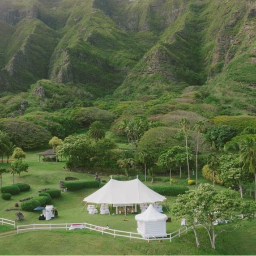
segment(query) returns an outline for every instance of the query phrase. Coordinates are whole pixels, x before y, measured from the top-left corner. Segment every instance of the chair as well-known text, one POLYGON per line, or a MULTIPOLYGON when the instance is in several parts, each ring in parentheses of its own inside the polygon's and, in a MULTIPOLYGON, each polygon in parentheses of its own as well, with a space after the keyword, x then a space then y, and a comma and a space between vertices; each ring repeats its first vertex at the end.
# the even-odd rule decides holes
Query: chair
POLYGON ((24 215, 20 212, 19 212, 17 213, 16 214, 17 220, 23 220, 24 219, 24 215))
POLYGON ((108 204, 101 204, 100 210, 100 214, 109 214, 110 212, 109 211, 108 204))

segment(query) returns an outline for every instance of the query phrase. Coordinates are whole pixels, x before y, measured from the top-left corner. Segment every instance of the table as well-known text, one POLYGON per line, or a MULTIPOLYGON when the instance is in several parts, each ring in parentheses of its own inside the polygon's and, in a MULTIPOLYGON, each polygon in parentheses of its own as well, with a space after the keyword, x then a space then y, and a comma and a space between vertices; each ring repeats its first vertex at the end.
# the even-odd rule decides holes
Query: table
POLYGON ((81 223, 74 223, 73 225, 72 223, 69 229, 69 230, 80 229, 84 229, 85 228, 83 224, 81 223))

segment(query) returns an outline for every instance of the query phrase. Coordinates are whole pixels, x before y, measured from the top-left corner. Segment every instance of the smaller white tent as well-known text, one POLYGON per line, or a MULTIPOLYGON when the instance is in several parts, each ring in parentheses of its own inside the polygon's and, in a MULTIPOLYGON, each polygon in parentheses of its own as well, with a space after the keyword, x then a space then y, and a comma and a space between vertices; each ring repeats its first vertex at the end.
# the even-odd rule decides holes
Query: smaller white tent
POLYGON ((153 206, 151 203, 150 205, 147 209, 147 210, 142 213, 135 216, 135 220, 137 221, 137 230, 140 235, 144 238, 157 237, 165 237, 167 236, 166 231, 166 220, 169 218, 164 214, 159 213, 153 206))

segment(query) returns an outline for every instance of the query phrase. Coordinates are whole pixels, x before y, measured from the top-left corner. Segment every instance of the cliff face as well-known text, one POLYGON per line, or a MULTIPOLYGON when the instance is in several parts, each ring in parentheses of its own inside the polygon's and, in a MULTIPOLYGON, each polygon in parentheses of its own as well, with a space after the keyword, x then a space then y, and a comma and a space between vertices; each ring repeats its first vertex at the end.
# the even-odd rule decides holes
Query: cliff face
POLYGON ((57 83, 85 85, 90 90, 101 95, 114 93, 115 97, 126 99, 135 99, 147 94, 158 95, 168 92, 181 92, 186 86, 204 86, 208 92, 224 99, 232 96, 220 91, 228 89, 233 91, 232 97, 237 98, 241 97, 241 91, 246 91, 250 95, 254 95, 256 76, 255 72, 256 58, 255 38, 256 6, 255 1, 239 0, 230 1, 208 0, 142 0, 71 0, 1 0, 0 5, 0 91, 26 91, 30 85, 40 79, 49 79, 57 83))

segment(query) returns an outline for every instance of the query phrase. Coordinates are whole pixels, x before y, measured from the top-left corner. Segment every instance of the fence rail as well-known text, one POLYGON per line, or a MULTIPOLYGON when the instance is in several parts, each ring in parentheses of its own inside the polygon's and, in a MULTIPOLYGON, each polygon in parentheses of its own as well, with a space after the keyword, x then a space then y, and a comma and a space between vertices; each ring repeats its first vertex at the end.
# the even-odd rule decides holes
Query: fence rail
MULTIPOLYGON (((87 223, 78 223, 85 229, 87 229, 91 231, 95 231, 101 233, 102 235, 104 234, 111 235, 115 237, 125 237, 131 239, 145 240, 149 241, 154 240, 168 240, 171 242, 172 239, 179 236, 183 233, 188 231, 191 227, 184 227, 175 231, 171 233, 170 233, 166 235, 168 236, 159 238, 153 236, 151 237, 142 237, 139 233, 124 231, 114 229, 110 229, 105 227, 95 225, 87 223)), ((61 223, 57 224, 38 224, 22 225, 18 225, 17 228, 17 233, 19 233, 25 231, 47 230, 53 230, 62 229, 67 230, 75 224, 73 223, 61 223)))
POLYGON ((10 219, 0 218, 0 224, 5 225, 3 224, 8 225, 10 225, 14 227, 15 229, 16 223, 15 225, 15 221, 9 220, 10 219))

